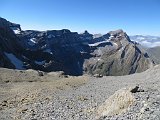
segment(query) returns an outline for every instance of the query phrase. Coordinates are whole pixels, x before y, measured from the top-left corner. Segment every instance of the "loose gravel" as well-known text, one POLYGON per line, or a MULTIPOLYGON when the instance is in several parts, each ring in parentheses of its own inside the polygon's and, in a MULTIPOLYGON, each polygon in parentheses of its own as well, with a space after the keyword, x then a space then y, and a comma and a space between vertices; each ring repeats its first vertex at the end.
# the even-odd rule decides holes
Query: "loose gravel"
MULTIPOLYGON (((60 87, 55 91, 45 89, 41 89, 40 93, 37 93, 35 100, 34 97, 34 93, 32 102, 28 102, 24 100, 20 102, 15 105, 4 100, 1 104, 0 115, 0 120, 11 120, 15 119, 26 120, 95 120, 97 108, 110 96, 116 91, 122 88, 137 85, 141 87, 141 91, 132 94, 136 97, 136 102, 129 108, 127 112, 120 115, 110 116, 101 117, 100 120, 160 120, 160 67, 157 66, 153 68, 146 71, 142 73, 138 73, 133 75, 115 77, 115 76, 102 77, 102 78, 89 77, 89 80, 83 84, 79 86, 73 85, 68 88, 70 89, 65 89, 62 87, 60 87)), ((32 82, 28 84, 33 84, 32 82)), ((15 100, 11 102, 16 102, 15 100)))

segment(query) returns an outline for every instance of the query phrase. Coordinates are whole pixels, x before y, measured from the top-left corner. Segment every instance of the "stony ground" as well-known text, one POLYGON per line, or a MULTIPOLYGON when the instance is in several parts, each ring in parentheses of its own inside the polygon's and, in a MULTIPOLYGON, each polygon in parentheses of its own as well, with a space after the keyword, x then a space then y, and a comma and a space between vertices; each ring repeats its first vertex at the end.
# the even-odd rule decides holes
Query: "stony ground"
POLYGON ((138 73, 133 75, 113 77, 113 76, 98 78, 86 76, 74 77, 63 78, 63 76, 53 74, 41 76, 38 76, 35 71, 28 71, 32 73, 21 71, 15 71, 4 69, 0 70, 1 74, 0 75, 0 120, 95 120, 96 115, 98 107, 103 104, 105 100, 111 96, 116 91, 122 88, 136 85, 140 86, 141 91, 133 93, 136 100, 133 105, 128 108, 128 111, 119 115, 109 116, 104 116, 98 119, 103 120, 160 120, 160 66, 157 66, 142 73, 138 73))

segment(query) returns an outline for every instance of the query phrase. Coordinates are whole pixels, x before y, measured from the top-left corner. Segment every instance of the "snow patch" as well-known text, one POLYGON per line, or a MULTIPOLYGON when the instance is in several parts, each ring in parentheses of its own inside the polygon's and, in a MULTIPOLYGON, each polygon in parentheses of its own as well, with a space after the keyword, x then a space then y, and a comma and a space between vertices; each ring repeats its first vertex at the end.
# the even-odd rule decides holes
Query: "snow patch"
POLYGON ((122 47, 117 51, 122 52, 124 49, 124 47, 122 47))
POLYGON ((23 58, 29 60, 26 56, 22 55, 23 58))
POLYGON ((44 65, 46 61, 45 60, 43 61, 35 61, 36 64, 40 65, 44 65))
POLYGON ((118 46, 118 44, 114 42, 112 43, 116 46, 118 46))
POLYGON ((20 27, 16 26, 10 26, 11 30, 12 29, 15 34, 20 34, 21 32, 21 31, 20 27))
POLYGON ((108 38, 111 39, 115 37, 112 35, 108 38))
POLYGON ((90 46, 92 46, 90 47, 101 45, 99 44, 110 42, 106 40, 107 41, 103 41, 92 44, 87 44, 90 46))
POLYGON ((52 49, 47 49, 43 50, 43 52, 47 52, 48 53, 53 54, 51 50, 52 49))
POLYGON ((28 44, 32 46, 34 46, 37 42, 36 43, 36 38, 31 38, 30 40, 29 38, 28 44))
POLYGON ((16 56, 11 53, 8 53, 4 52, 4 53, 11 62, 16 68, 17 69, 19 69, 24 70, 25 68, 23 66, 23 62, 16 57, 16 56))
POLYGON ((35 42, 36 38, 31 38, 30 41, 36 44, 36 40, 35 42))
POLYGON ((41 49, 45 49, 47 46, 47 44, 46 44, 42 46, 41 49))
POLYGON ((21 31, 18 29, 14 30, 13 30, 15 34, 20 34, 21 31))
POLYGON ((81 54, 84 54, 88 52, 80 51, 81 54))
POLYGON ((49 35, 48 36, 49 39, 55 37, 55 36, 51 34, 49 35))

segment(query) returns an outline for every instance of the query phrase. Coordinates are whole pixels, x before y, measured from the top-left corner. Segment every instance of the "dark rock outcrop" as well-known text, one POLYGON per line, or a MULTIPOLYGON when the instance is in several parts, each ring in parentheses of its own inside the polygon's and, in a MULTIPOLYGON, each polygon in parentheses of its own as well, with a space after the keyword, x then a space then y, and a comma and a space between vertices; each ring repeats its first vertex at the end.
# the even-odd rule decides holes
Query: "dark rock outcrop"
POLYGON ((12 64, 16 61, 11 61, 11 57, 13 58, 14 56, 14 60, 18 59, 17 60, 21 59, 21 55, 23 51, 23 49, 19 43, 18 44, 19 39, 15 34, 13 30, 12 31, 11 26, 13 29, 14 25, 15 25, 19 27, 20 27, 19 25, 15 24, 13 24, 2 18, 0 18, 0 57, 1 55, 0 60, 0 66, 3 67, 12 68, 16 68, 15 64, 12 64))

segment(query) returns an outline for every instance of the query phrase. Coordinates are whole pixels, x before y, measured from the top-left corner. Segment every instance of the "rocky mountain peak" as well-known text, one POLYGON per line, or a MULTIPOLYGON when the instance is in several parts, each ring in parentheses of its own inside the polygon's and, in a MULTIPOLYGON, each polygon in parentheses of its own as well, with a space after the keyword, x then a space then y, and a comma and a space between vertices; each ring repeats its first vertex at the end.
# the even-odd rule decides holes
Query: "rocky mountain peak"
POLYGON ((80 38, 83 40, 88 40, 86 41, 91 40, 93 39, 93 35, 91 34, 86 30, 85 29, 84 33, 80 34, 80 38))
POLYGON ((83 34, 87 34, 85 35, 90 34, 86 29, 83 34))
POLYGON ((119 44, 124 44, 121 46, 128 45, 126 44, 132 43, 132 42, 127 34, 121 29, 118 30, 112 31, 111 31, 107 34, 109 34, 109 40, 115 42, 119 44))
POLYGON ((94 36, 88 32, 86 29, 81 35, 88 36, 94 36))
POLYGON ((8 21, 5 19, 0 17, 0 27, 3 28, 10 30, 8 29, 10 29, 16 34, 20 34, 21 30, 20 24, 13 23, 8 21))
POLYGON ((115 36, 115 37, 120 35, 124 35, 126 33, 121 29, 117 29, 119 30, 111 31, 109 33, 110 35, 115 36))
POLYGON ((118 30, 112 31, 111 30, 108 34, 113 38, 118 38, 120 41, 121 39, 120 38, 124 38, 128 39, 129 42, 130 40, 126 33, 121 29, 118 30))

